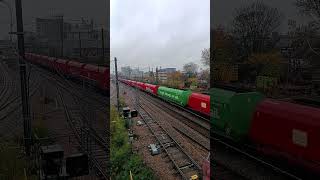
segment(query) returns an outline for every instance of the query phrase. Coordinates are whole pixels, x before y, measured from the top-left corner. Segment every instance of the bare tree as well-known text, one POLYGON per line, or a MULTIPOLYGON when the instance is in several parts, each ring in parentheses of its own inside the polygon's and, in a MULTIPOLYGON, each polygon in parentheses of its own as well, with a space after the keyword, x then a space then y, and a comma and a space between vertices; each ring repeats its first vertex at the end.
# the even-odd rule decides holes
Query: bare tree
MULTIPOLYGON (((318 58, 320 55, 319 48, 320 44, 320 40, 318 34, 317 36, 317 32, 320 28, 320 1, 318 0, 296 0, 295 4, 301 13, 306 15, 312 18, 312 19, 307 26, 302 26, 296 29, 296 38, 297 38, 296 42, 304 44, 305 50, 311 51, 312 52, 308 54, 311 54, 316 55, 316 59, 318 60, 318 58)), ((314 61, 312 62, 314 63, 318 61, 314 61)))
POLYGON ((193 75, 197 73, 198 69, 198 65, 192 62, 188 63, 183 66, 183 70, 187 73, 193 75))
POLYGON ((302 14, 304 14, 308 15, 314 19, 315 21, 319 21, 320 19, 320 1, 318 0, 296 0, 295 4, 298 8, 302 14))
POLYGON ((233 22, 233 32, 236 39, 241 50, 241 54, 247 57, 252 53, 258 52, 262 52, 266 50, 268 38, 269 38, 271 34, 280 24, 283 16, 276 8, 269 7, 259 0, 255 2, 235 10, 235 14, 233 22))
POLYGON ((210 48, 207 49, 206 47, 203 51, 202 49, 201 56, 201 62, 206 66, 210 66, 210 48))

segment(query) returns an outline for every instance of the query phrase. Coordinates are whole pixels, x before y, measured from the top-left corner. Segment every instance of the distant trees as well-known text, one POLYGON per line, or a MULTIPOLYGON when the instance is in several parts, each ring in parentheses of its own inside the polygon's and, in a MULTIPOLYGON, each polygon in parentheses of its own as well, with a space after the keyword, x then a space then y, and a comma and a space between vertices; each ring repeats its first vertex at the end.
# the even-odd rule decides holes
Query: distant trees
POLYGON ((307 26, 300 26, 300 27, 296 29, 296 39, 295 44, 298 45, 300 55, 303 54, 303 55, 308 57, 312 65, 316 65, 319 66, 320 64, 319 59, 320 53, 319 48, 320 50, 320 41, 318 33, 317 35, 319 28, 320 30, 320 1, 314 0, 296 0, 295 4, 301 13, 306 15, 310 17, 312 17, 312 19, 307 26))
POLYGON ((280 77, 280 69, 281 63, 283 60, 282 56, 279 52, 275 51, 270 51, 272 52, 264 53, 258 53, 254 54, 248 58, 248 63, 254 66, 255 72, 251 72, 255 76, 268 76, 278 78, 280 77))
POLYGON ((201 81, 201 84, 199 85, 206 87, 210 87, 210 72, 211 64, 213 64, 213 55, 211 55, 211 49, 209 48, 204 48, 201 53, 201 60, 202 64, 206 67, 205 69, 201 70, 199 78, 199 81, 201 81))
POLYGON ((299 11, 304 14, 309 15, 307 16, 313 17, 313 20, 318 21, 320 20, 320 1, 316 0, 296 0, 295 3, 296 7, 298 7, 299 11))
POLYGON ((234 44, 232 35, 225 30, 221 25, 220 27, 219 27, 213 31, 213 37, 214 43, 213 41, 214 61, 217 62, 221 62, 232 61, 235 54, 236 54, 233 42, 234 44))
POLYGON ((184 69, 185 73, 189 75, 189 77, 194 76, 196 75, 199 67, 198 65, 192 62, 191 62, 189 63, 188 63, 183 66, 183 71, 184 69))
POLYGON ((236 55, 238 54, 234 45, 234 39, 232 35, 228 32, 221 26, 218 27, 218 28, 213 31, 213 35, 214 43, 213 41, 214 62, 210 65, 211 67, 211 72, 210 77, 211 83, 214 82, 228 82, 238 77, 234 74, 235 64, 237 59, 236 55))
POLYGON ((267 48, 267 41, 271 34, 280 24, 283 16, 276 8, 272 8, 266 5, 262 1, 257 1, 253 3, 238 9, 236 9, 234 18, 233 23, 233 34, 237 41, 236 41, 242 56, 247 57, 253 53, 264 52, 267 48))
POLYGON ((201 53, 201 62, 204 64, 202 65, 209 66, 210 66, 210 48, 204 48, 201 53))
POLYGON ((167 83, 169 87, 177 88, 181 88, 180 87, 183 83, 183 76, 181 72, 179 71, 175 71, 177 72, 170 73, 168 76, 168 78, 167 83))

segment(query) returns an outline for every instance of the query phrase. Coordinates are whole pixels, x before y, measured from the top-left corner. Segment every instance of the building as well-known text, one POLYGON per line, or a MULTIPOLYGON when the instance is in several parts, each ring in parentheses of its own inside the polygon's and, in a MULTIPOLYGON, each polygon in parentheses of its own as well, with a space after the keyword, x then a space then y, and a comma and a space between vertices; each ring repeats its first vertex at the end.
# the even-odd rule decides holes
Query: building
POLYGON ((140 70, 138 69, 140 68, 134 68, 136 69, 132 69, 131 74, 131 78, 137 80, 143 80, 143 78, 144 72, 140 70))
POLYGON ((156 80, 155 79, 155 73, 152 71, 148 71, 144 73, 144 81, 150 83, 154 84, 156 80))
POLYGON ((172 73, 176 72, 176 68, 166 68, 158 70, 158 78, 159 82, 165 83, 166 82, 167 82, 168 75, 172 73))
POLYGON ((64 19, 63 15, 58 15, 45 18, 36 18, 36 31, 35 35, 37 40, 32 42, 34 47, 33 52, 39 53, 51 56, 60 57, 64 57, 76 59, 80 61, 87 62, 89 61, 94 64, 105 64, 110 65, 106 61, 105 57, 109 57, 110 52, 109 39, 109 31, 95 25, 94 24, 93 20, 87 20, 83 18, 74 20, 70 20, 68 21, 64 19))
POLYGON ((50 40, 60 40, 64 37, 63 36, 62 32, 67 29, 66 28, 67 27, 62 24, 64 23, 62 14, 57 16, 53 16, 45 18, 36 18, 36 32, 39 38, 44 38, 50 40), (61 29, 64 27, 66 29, 61 29))
POLYGON ((121 67, 121 75, 125 78, 130 78, 131 77, 131 73, 132 69, 131 70, 130 66, 124 66, 126 67, 121 67))

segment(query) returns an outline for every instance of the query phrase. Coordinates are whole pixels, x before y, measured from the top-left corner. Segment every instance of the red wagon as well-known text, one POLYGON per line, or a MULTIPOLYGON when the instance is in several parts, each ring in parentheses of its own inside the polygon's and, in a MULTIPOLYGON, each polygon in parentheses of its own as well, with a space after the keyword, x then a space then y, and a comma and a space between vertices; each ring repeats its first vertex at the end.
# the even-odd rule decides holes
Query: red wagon
POLYGON ((82 71, 81 75, 91 80, 98 81, 100 80, 100 77, 99 66, 97 66, 89 64, 85 64, 83 67, 83 71, 82 71))
POLYGON ((73 61, 69 61, 67 64, 68 69, 68 73, 72 76, 74 76, 79 77, 83 72, 83 67, 85 64, 79 62, 73 61))
POLYGON ((138 82, 136 81, 132 81, 131 83, 133 87, 138 87, 138 83, 137 85, 138 82))
POLYGON ((137 87, 142 90, 145 91, 146 87, 145 83, 141 82, 137 82, 137 87))
POLYGON ((320 172, 320 130, 320 110, 316 108, 285 102, 266 99, 257 105, 250 131, 250 137, 253 142, 258 145, 260 151, 267 154, 278 157, 284 157, 291 163, 302 165, 307 169, 312 170, 316 172, 320 172))
POLYGON ((203 113, 207 115, 210 115, 210 97, 211 96, 198 93, 193 93, 189 96, 188 105, 191 109, 201 113, 203 113))
POLYGON ((41 56, 37 54, 30 53, 26 53, 25 56, 26 60, 32 63, 37 64, 39 63, 40 59, 41 56))
POLYGON ((25 60, 29 62, 32 62, 33 60, 33 54, 31 53, 25 53, 25 60))
POLYGON ((128 80, 128 85, 133 86, 134 84, 134 83, 132 80, 128 80))
POLYGON ((54 70, 55 70, 55 61, 58 59, 54 57, 49 57, 47 58, 47 62, 46 66, 51 69, 54 70))
POLYGON ((157 95, 157 90, 158 92, 159 85, 156 85, 145 83, 145 91, 152 93, 152 94, 157 95))
POLYGON ((37 61, 41 66, 48 67, 48 56, 40 55, 39 55, 37 59, 37 61))
POLYGON ((36 64, 41 65, 41 61, 42 61, 44 56, 42 55, 37 54, 34 59, 36 64))
POLYGON ((67 66, 68 61, 63 59, 57 59, 55 62, 55 67, 57 71, 61 73, 66 74, 68 73, 68 64, 67 66))
POLYGON ((100 65, 98 72, 99 70, 99 84, 100 88, 105 89, 103 90, 108 90, 110 87, 110 73, 108 68, 104 67, 101 67, 100 65))

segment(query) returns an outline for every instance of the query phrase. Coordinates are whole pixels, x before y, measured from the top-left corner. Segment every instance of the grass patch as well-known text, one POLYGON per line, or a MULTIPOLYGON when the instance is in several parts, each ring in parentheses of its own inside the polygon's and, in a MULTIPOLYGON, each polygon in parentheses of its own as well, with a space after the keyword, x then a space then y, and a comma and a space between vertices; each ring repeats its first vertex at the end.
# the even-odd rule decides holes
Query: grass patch
POLYGON ((126 105, 125 100, 123 96, 120 96, 119 99, 120 107, 126 107, 126 105))
POLYGON ((39 138, 43 138, 48 137, 49 133, 47 128, 45 128, 44 122, 45 120, 45 116, 43 115, 37 115, 34 117, 33 128, 33 133, 37 135, 39 138))
POLYGON ((41 145, 49 145, 53 143, 54 141, 54 139, 49 137, 49 129, 45 127, 45 126, 44 122, 46 117, 43 115, 36 115, 34 118, 33 127, 32 125, 33 130, 32 131, 34 139, 35 137, 36 142, 38 138, 42 140, 40 140, 41 145))
POLYGON ((24 155, 22 151, 22 149, 20 145, 13 141, 1 141, 0 145, 0 179, 15 179, 20 180, 25 179, 25 174, 26 172, 27 179, 30 180, 34 180, 38 179, 38 175, 37 177, 35 170, 34 172, 34 164, 29 161, 24 155))

